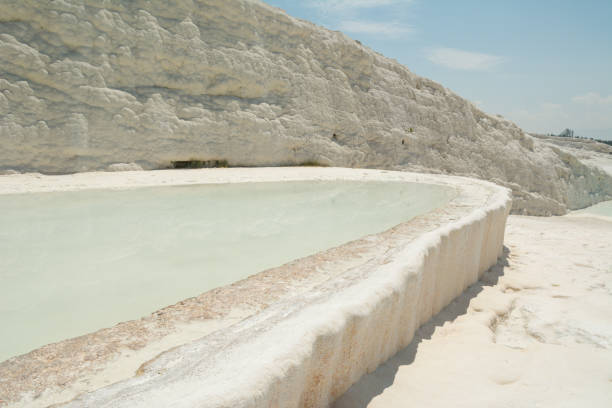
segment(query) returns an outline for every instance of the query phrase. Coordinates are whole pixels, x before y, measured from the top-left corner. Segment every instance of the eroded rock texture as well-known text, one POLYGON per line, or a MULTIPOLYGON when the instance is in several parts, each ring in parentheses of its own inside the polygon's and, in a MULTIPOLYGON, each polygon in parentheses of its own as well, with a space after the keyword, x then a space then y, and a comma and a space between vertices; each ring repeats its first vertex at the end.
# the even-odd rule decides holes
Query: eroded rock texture
POLYGON ((224 159, 233 165, 279 165, 313 161, 336 166, 402 168, 462 174, 492 180, 514 189, 514 211, 535 214, 558 214, 612 197, 612 179, 601 171, 583 165, 576 158, 531 137, 509 121, 483 113, 471 104, 433 81, 416 76, 405 67, 338 33, 290 17, 281 11, 253 0, 55 0, 3 0, 0 4, 0 169, 59 173, 106 169, 117 163, 133 163, 145 169, 165 167, 175 160, 224 159))

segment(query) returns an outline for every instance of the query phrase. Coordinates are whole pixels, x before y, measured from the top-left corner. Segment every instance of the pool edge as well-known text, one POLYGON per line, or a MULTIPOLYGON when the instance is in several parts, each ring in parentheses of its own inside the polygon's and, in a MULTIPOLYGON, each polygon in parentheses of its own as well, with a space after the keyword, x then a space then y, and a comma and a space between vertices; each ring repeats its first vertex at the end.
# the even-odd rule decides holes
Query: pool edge
MULTIPOLYGON (((310 345, 299 344, 300 351, 290 351, 278 361, 258 367, 269 374, 263 384, 259 379, 256 387, 245 384, 237 393, 229 391, 235 386, 226 384, 229 388, 219 387, 214 399, 210 394, 205 396, 211 403, 203 406, 220 406, 237 404, 237 406, 268 406, 282 403, 282 406, 318 406, 327 404, 343 392, 362 375, 374 368, 408 343, 417 327, 440 310, 495 263, 503 248, 503 236, 506 218, 510 208, 510 197, 507 189, 485 182, 465 178, 372 170, 326 169, 287 170, 280 180, 271 180, 264 177, 263 181, 275 181, 294 180, 298 177, 323 177, 334 172, 343 177, 368 177, 383 174, 393 178, 436 184, 440 183, 461 186, 466 196, 487 190, 489 194, 486 200, 463 205, 470 208, 461 218, 427 233, 418 239, 419 244, 407 246, 387 267, 394 280, 381 284, 381 292, 374 290, 375 297, 362 304, 341 307, 336 310, 333 328, 323 321, 324 329, 311 328, 310 345), (361 347, 379 349, 378 351, 356 352, 363 357, 356 364, 354 359, 337 359, 331 367, 325 359, 333 348, 332 355, 345 355, 348 349, 355 350, 361 347), (387 333, 388 339, 375 347, 363 338, 349 340, 352 332, 381 332, 387 333), (408 332, 393 327, 375 328, 375 316, 390 316, 404 327, 411 327, 408 332), (415 305, 406 305, 406 298, 415 298, 415 293, 409 292, 409 287, 414 287, 415 279, 422 281, 418 294, 419 302, 415 305), (470 262, 453 262, 460 254, 471 253, 470 262), (407 324, 403 315, 415 313, 413 322, 407 324), (446 279, 439 279, 444 271, 446 279), (364 324, 372 330, 363 330, 364 324), (300 356, 296 359, 287 355, 300 356), (369 312, 363 311, 367 305, 369 312), (406 273, 407 268, 413 272, 406 273)), ((76 399, 70 406, 96 405, 104 400, 112 406, 134 406, 126 400, 115 399, 116 385, 76 399)), ((165 362, 161 359, 150 366, 152 370, 165 362)), ((149 369, 137 382, 146 381, 150 373, 149 369)), ((253 181, 247 177, 235 182, 253 181)))

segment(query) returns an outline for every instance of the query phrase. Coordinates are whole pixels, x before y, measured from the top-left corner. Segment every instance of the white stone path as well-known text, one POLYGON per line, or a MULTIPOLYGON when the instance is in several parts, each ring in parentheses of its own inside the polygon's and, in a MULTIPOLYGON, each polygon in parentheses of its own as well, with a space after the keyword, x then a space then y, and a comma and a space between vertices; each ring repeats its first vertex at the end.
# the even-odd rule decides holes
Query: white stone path
POLYGON ((506 259, 419 331, 412 344, 362 380, 336 402, 335 408, 386 407, 612 407, 612 222, 594 218, 562 217, 545 218, 510 216, 505 241, 507 249, 506 259))

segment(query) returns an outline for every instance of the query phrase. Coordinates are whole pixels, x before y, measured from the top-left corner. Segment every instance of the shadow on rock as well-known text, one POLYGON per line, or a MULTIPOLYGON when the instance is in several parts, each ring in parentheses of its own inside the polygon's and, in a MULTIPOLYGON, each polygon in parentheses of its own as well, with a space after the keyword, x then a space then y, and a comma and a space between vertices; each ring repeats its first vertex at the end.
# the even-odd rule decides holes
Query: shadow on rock
POLYGON ((471 300, 475 297, 487 286, 495 286, 498 282, 499 278, 504 275, 504 269, 509 265, 508 261, 510 250, 504 245, 503 254, 495 265, 485 272, 479 281, 469 287, 458 297, 440 312, 417 330, 411 343, 380 366, 373 372, 364 376, 333 404, 332 408, 358 408, 367 407, 370 402, 394 382, 395 376, 400 366, 411 365, 414 361, 421 341, 430 339, 437 328, 442 326, 447 322, 451 322, 460 316, 466 314, 471 300))

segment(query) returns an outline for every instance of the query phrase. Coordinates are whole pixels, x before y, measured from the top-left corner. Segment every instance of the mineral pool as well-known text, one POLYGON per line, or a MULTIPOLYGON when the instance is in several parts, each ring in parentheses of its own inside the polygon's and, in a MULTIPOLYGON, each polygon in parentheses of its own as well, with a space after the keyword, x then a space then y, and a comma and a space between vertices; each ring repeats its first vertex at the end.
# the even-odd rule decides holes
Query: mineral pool
POLYGON ((576 211, 577 213, 597 215, 600 216, 612 217, 612 201, 605 201, 586 208, 582 210, 576 211))
POLYGON ((440 186, 401 182, 301 181, 297 182, 245 183, 110 190, 0 195, 0 361, 29 351, 49 343, 80 335, 127 320, 135 319, 178 301, 239 280, 256 273, 391 227, 442 206, 453 197, 453 190, 440 186))

